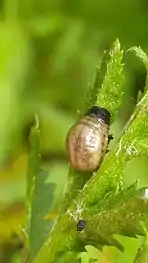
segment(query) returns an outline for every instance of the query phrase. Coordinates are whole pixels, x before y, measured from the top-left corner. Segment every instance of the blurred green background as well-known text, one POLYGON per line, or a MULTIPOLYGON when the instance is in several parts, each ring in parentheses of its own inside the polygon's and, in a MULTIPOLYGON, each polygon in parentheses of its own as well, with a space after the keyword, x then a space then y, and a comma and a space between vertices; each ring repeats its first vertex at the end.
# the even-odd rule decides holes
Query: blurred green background
MULTIPOLYGON (((26 179, 28 156, 28 137, 34 112, 39 116, 41 133, 41 151, 42 165, 49 173, 49 180, 57 184, 54 192, 53 211, 56 213, 65 183, 68 171, 68 165, 65 153, 65 137, 69 128, 75 121, 78 112, 83 106, 83 100, 89 83, 94 81, 96 65, 100 65, 104 50, 118 37, 124 50, 132 46, 140 46, 148 53, 148 2, 144 0, 106 0, 102 1, 94 0, 89 1, 79 0, 70 1, 66 0, 0 0, 0 7, 0 134, 0 251, 0 262, 7 263, 16 263, 20 261, 17 256, 18 244, 14 234, 19 232, 20 224, 24 217, 24 210, 26 199, 26 179)), ((112 128, 115 138, 110 147, 113 146, 120 132, 134 109, 138 92, 144 88, 146 72, 141 62, 132 55, 125 54, 125 76, 123 87, 125 94, 115 123, 112 128)), ((129 163, 125 168, 124 185, 132 183, 136 178, 140 178, 140 186, 148 184, 148 157, 143 157, 129 163)), ((100 262, 118 262, 118 252, 113 250, 109 254, 108 259, 103 257, 100 262)), ((133 257, 132 251, 134 247, 133 242, 124 239, 123 243, 131 242, 129 256, 133 257)), ((123 262, 126 261, 122 254, 123 262)))

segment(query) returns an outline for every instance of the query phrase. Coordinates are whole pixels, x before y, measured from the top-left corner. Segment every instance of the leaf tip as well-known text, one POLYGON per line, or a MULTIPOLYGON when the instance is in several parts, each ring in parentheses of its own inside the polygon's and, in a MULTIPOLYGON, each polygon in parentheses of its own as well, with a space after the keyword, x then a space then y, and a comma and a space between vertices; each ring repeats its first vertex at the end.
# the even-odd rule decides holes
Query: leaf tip
POLYGON ((38 116, 35 112, 34 117, 34 121, 35 125, 34 123, 36 130, 39 130, 39 127, 40 125, 38 116))
POLYGON ((120 42, 118 38, 117 37, 113 44, 112 49, 119 52, 121 48, 120 42))

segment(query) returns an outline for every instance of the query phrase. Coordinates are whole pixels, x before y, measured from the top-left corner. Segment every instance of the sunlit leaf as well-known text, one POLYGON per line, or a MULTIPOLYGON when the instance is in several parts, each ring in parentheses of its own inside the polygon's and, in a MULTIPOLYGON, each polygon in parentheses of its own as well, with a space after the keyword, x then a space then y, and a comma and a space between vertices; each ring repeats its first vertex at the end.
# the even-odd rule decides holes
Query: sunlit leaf
MULTIPOLYGON (((121 101, 121 97, 122 93, 121 86, 123 78, 123 66, 122 61, 123 53, 120 49, 120 44, 117 39, 110 49, 105 52, 102 62, 101 69, 96 71, 96 77, 95 82, 93 88, 89 87, 88 92, 86 96, 85 103, 85 110, 94 105, 95 104, 102 106, 106 108, 110 111, 112 117, 114 116, 119 106, 121 101)), ((63 203, 65 202, 64 209, 67 208, 71 201, 76 195, 81 188, 83 187, 87 180, 91 177, 91 173, 85 174, 87 173, 81 173, 70 169, 69 174, 69 180, 66 194, 63 203)))
POLYGON ((115 115, 117 111, 119 108, 121 101, 121 97, 123 93, 122 89, 123 75, 123 65, 122 61, 123 57, 123 51, 121 51, 120 46, 118 39, 113 43, 113 44, 111 48, 104 53, 104 55, 101 66, 101 70, 97 68, 95 82, 93 88, 89 88, 86 97, 86 109, 90 108, 91 107, 95 104, 99 106, 103 107, 109 110, 111 117, 112 121, 114 121, 115 115))
MULTIPOLYGON (((147 72, 148 72, 148 58, 146 53, 139 47, 137 47, 135 46, 130 48, 126 51, 134 53, 139 59, 143 62, 147 72)), ((147 74, 145 86, 145 89, 144 94, 148 89, 148 76, 147 74)))
MULTIPOLYGON (((103 209, 94 215, 92 215, 84 220, 86 221, 86 226, 83 232, 84 233, 80 233, 80 238, 84 238, 84 240, 88 240, 88 243, 92 243, 96 242, 96 246, 109 245, 113 245, 117 247, 122 250, 122 246, 114 239, 113 234, 119 234, 131 237, 136 237, 139 235, 145 235, 145 232, 140 222, 146 220, 148 213, 148 188, 142 188, 135 191, 133 187, 129 187, 129 188, 119 194, 117 194, 115 198, 108 203, 108 208, 103 209)), ((100 206, 98 202, 98 211, 100 206)), ((105 197, 108 199, 110 197, 105 197)), ((93 212, 93 207, 92 210, 93 212)))
POLYGON ((55 219, 48 217, 53 203, 55 184, 49 183, 48 178, 48 172, 41 169, 40 150, 39 124, 38 116, 35 116, 35 123, 31 130, 29 139, 30 141, 30 152, 28 166, 28 172, 27 177, 28 175, 27 194, 27 204, 28 218, 30 222, 29 229, 29 241, 28 239, 30 249, 29 254, 28 262, 32 262, 36 254, 45 240, 48 232, 52 225, 55 219))
POLYGON ((46 239, 50 229, 52 226, 55 218, 50 218, 49 214, 52 207, 53 202, 55 185, 51 183, 48 182, 48 176, 49 176, 47 172, 43 170, 40 170, 38 174, 35 176, 34 191, 32 198, 31 214, 30 231, 30 237, 29 235, 30 243, 30 250, 28 262, 33 262, 33 259, 37 253, 43 243, 46 239))
POLYGON ((141 246, 138 250, 134 260, 134 263, 147 263, 148 261, 148 245, 146 244, 145 244, 141 246))
MULTIPOLYGON (((143 188, 137 190, 137 182, 123 191, 123 180, 124 168, 127 162, 136 157, 148 154, 148 112, 147 108, 148 102, 148 93, 146 93, 137 105, 134 112, 126 125, 118 141, 113 149, 105 158, 100 167, 85 184, 81 191, 76 187, 68 187, 70 194, 66 196, 68 200, 64 201, 66 205, 65 213, 61 213, 54 227, 35 258, 34 263, 38 263, 42 260, 46 263, 54 262, 59 258, 63 263, 65 253, 69 251, 75 251, 75 253, 83 251, 86 244, 91 244, 101 249, 105 245, 114 246, 123 251, 123 246, 115 239, 114 235, 118 234, 136 238, 141 235, 146 235, 141 221, 145 221, 148 215, 148 191, 147 187, 143 188), (83 231, 77 231, 77 224, 81 218, 85 223, 83 231)), ((122 72, 123 66, 121 62, 122 58, 122 54, 118 40, 116 41, 112 53, 110 53, 111 58, 107 64, 107 72, 104 77, 103 85, 99 91, 98 98, 98 102, 102 100, 101 106, 107 107, 110 111, 113 118, 120 104, 122 92, 120 88, 122 81, 122 72), (105 101, 105 94, 110 98, 105 101), (108 91, 114 90, 112 94, 108 91), (112 89, 112 83, 114 88, 112 89)), ((73 172, 72 179, 73 186, 75 186, 75 172, 73 172)))

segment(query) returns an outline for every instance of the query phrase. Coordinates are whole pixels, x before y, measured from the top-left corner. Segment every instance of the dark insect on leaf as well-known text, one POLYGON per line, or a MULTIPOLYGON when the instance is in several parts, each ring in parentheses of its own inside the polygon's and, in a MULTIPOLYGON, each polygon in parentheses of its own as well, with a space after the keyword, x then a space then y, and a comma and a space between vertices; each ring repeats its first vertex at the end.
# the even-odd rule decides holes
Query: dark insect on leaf
POLYGON ((87 223, 83 220, 79 220, 79 222, 77 224, 77 231, 82 231, 84 228, 86 224, 87 223))

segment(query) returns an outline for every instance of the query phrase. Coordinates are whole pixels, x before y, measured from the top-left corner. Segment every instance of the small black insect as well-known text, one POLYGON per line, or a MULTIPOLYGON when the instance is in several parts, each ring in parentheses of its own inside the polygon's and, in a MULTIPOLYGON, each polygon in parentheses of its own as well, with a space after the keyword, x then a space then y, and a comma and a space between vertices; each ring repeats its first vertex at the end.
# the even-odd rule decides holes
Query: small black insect
POLYGON ((84 228, 86 224, 87 223, 83 220, 79 220, 79 222, 77 224, 77 231, 82 231, 84 228))

